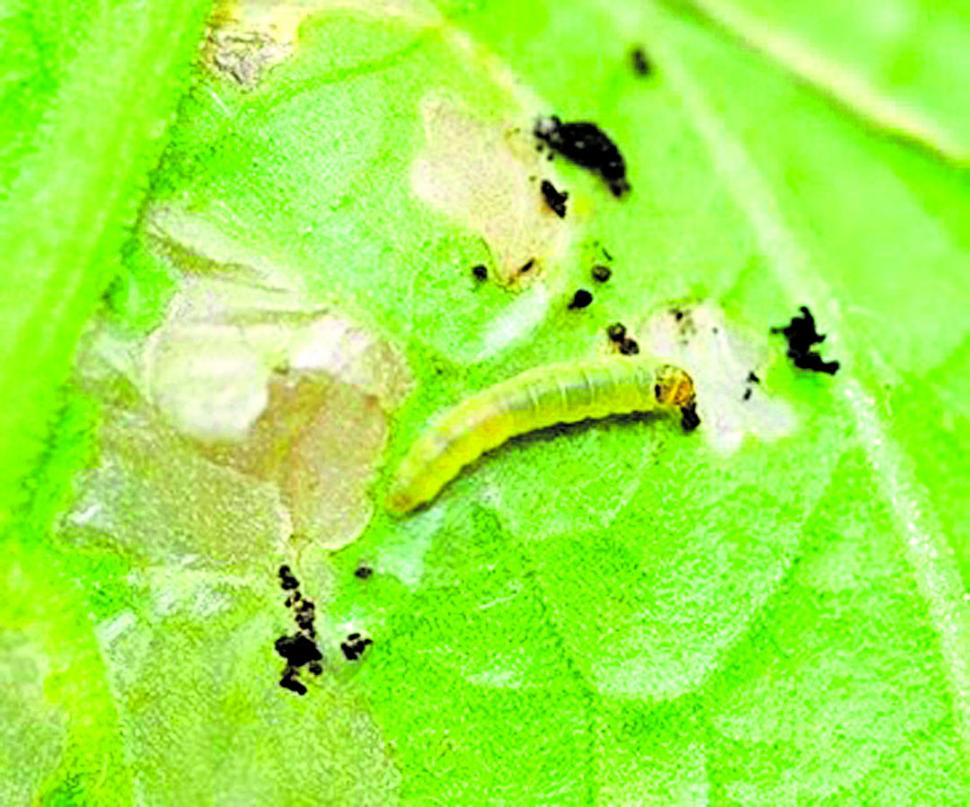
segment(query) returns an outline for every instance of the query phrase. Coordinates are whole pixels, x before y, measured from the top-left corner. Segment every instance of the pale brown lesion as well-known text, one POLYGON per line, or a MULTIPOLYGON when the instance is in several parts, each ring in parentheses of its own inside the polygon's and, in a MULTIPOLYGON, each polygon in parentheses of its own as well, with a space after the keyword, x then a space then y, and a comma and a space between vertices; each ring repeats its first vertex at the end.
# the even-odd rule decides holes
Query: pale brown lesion
POLYGON ((564 252, 571 236, 570 219, 564 222, 548 209, 539 191, 538 176, 555 176, 535 150, 533 139, 525 127, 515 125, 514 120, 506 121, 479 117, 472 111, 445 96, 431 93, 420 102, 420 110, 425 132, 425 145, 412 164, 410 177, 412 189, 418 198, 456 223, 479 235, 487 246, 492 262, 488 277, 503 286, 519 290, 535 282, 549 270, 564 252))

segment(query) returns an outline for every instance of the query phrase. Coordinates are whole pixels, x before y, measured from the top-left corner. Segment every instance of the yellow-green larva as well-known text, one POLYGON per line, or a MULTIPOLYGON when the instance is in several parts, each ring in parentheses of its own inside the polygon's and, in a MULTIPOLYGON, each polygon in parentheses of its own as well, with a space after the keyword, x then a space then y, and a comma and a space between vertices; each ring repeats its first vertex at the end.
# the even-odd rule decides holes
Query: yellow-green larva
POLYGON ((466 465, 514 436, 553 425, 662 408, 682 411, 684 428, 690 429, 697 425, 694 384, 690 376, 682 369, 641 357, 626 359, 617 356, 589 362, 554 365, 530 370, 472 396, 441 415, 415 442, 403 460, 392 483, 386 504, 391 511, 404 514, 429 501, 466 465))

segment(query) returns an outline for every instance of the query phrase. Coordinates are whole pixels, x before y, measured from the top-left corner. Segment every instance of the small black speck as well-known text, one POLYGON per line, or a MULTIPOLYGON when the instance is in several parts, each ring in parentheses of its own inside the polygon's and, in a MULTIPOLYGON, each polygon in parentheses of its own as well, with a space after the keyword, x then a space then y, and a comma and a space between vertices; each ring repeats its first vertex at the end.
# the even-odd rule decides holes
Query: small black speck
POLYGON ((607 331, 608 338, 615 343, 619 343, 623 342, 626 336, 626 327, 621 323, 617 322, 608 326, 607 331))
POLYGON ((609 267, 599 264, 592 268, 591 273, 594 280, 602 283, 608 281, 612 275, 612 271, 609 267))
POLYGON ((591 293, 584 289, 580 289, 575 292, 571 301, 568 307, 570 309, 583 309, 590 305, 593 298, 591 293))
POLYGON ((558 191, 550 181, 544 179, 540 186, 541 192, 548 207, 560 218, 564 218, 566 214, 566 202, 568 198, 568 193, 558 191))
POLYGON ((346 641, 342 642, 340 646, 341 650, 348 661, 356 661, 362 656, 367 647, 373 643, 370 638, 363 638, 357 633, 348 636, 346 641))
POLYGON ((306 686, 301 683, 296 676, 296 671, 290 667, 286 667, 279 682, 280 686, 301 696, 306 694, 307 690, 306 686))
POLYGON ((696 406, 693 402, 682 407, 681 411, 682 417, 681 423, 683 430, 689 432, 696 429, 700 425, 701 421, 697 413, 696 406))
POLYGON ((638 46, 631 51, 631 59, 633 68, 635 73, 640 76, 648 76, 652 71, 652 67, 642 47, 638 46))
POLYGON ((743 401, 749 401, 752 396, 752 389, 750 388, 746 388, 746 389, 743 396, 743 401))
POLYGON ((750 371, 748 375, 746 380, 748 383, 752 383, 756 384, 760 383, 760 379, 754 371, 750 371))
POLYGON ((784 326, 771 328, 771 333, 782 333, 788 341, 787 355, 798 368, 835 375, 841 364, 837 361, 829 361, 823 360, 819 353, 812 346, 825 342, 826 336, 817 332, 815 320, 807 306, 800 306, 801 316, 794 316, 788 325, 784 326))
POLYGON ((612 261, 613 257, 605 247, 601 247, 601 251, 604 257, 607 261, 612 261))
POLYGON ((685 314, 683 310, 677 309, 672 309, 671 313, 674 315, 675 321, 680 322, 684 318, 685 314))
POLYGON ((530 258, 527 262, 521 266, 518 273, 522 274, 526 273, 532 269, 535 263, 535 258, 530 258))
POLYGON ((369 566, 362 564, 355 569, 354 573, 355 577, 361 580, 365 580, 369 578, 373 575, 373 569, 369 566))
POLYGON ((620 343, 619 352, 623 355, 634 355, 639 354, 640 351, 638 343, 632 338, 626 338, 620 343))
POLYGON ((472 269, 472 273, 475 279, 479 281, 483 281, 487 279, 488 275, 488 270, 484 264, 477 264, 472 269))
POLYGON ((299 581, 292 573, 290 567, 287 565, 283 565, 279 568, 278 573, 281 583, 281 587, 285 590, 293 590, 299 588, 299 581))
POLYGON ((315 606, 313 602, 308 600, 303 600, 296 608, 295 620, 299 628, 308 632, 311 636, 315 635, 314 627, 315 611, 315 606))
POLYGON ((319 676, 322 672, 322 665, 318 662, 311 662, 308 666, 308 670, 311 674, 319 676))

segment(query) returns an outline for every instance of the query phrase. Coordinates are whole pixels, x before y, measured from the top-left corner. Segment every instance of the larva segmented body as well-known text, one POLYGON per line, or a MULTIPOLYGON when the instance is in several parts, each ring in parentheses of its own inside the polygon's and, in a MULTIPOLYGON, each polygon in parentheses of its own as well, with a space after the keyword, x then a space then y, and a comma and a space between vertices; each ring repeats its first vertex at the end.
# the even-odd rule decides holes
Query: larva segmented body
POLYGON ((556 365, 533 369, 491 387, 467 399, 438 417, 412 446, 402 462, 392 484, 387 503, 392 512, 405 513, 431 500, 466 465, 514 436, 560 423, 569 423, 658 408, 680 409, 685 428, 696 426, 694 382, 683 369, 638 357, 635 361, 614 357, 597 361, 556 365))

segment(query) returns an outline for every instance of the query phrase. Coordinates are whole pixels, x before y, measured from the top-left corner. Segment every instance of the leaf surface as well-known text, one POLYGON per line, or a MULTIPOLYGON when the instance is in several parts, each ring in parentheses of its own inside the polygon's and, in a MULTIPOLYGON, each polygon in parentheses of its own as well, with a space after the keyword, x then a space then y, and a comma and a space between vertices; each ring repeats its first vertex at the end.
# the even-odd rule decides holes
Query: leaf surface
MULTIPOLYGON (((63 489, 72 468, 87 463, 51 541, 21 554, 20 575, 40 578, 51 561, 73 584, 62 596, 88 620, 67 648, 52 641, 61 623, 36 606, 17 610, 18 657, 31 659, 10 729, 25 737, 30 714, 38 747, 91 747, 72 725, 102 708, 119 727, 103 778, 144 801, 628 803, 956 803, 967 798, 968 662, 967 408, 970 203, 965 172, 947 160, 890 136, 698 17, 664 3, 492 2, 306 4, 267 24, 248 2, 233 16, 233 48, 205 55, 153 187, 122 283, 82 351, 75 380, 102 414, 60 434, 61 467, 40 489, 63 489), (381 506, 394 467, 434 413, 523 369, 612 351, 605 328, 618 320, 648 349, 685 364, 698 381, 702 427, 691 436, 665 418, 617 418, 529 435, 505 445, 463 472, 429 508, 398 520, 381 506), (290 438, 222 451, 172 419, 151 369, 176 321, 213 335, 206 356, 231 391, 265 387, 265 420, 282 435, 307 434, 301 407, 277 395, 295 378, 342 386, 344 407, 365 407, 355 395, 377 383, 373 416, 388 431, 354 467, 374 503, 364 523, 341 521, 341 537, 292 528, 301 471, 280 482, 290 438), (618 201, 598 177, 536 151, 530 128, 540 114, 595 121, 621 146, 633 191, 618 201), (302 698, 280 688, 273 639, 292 628, 275 570, 287 562, 315 602, 325 669, 302 698), (794 369, 773 326, 786 324, 802 304, 811 308, 840 371, 832 377, 794 369), (382 346, 366 364, 345 346, 303 365, 319 316, 382 346), (44 657, 72 664, 94 700, 51 703, 44 657), (544 208, 537 182, 544 177, 569 193, 565 220, 544 208), (339 647, 355 631, 374 639, 360 660, 349 661, 339 647), (631 68, 630 48, 642 45, 654 69, 644 77, 631 68), (568 308, 578 287, 593 292, 589 308, 568 308), (591 280, 593 264, 610 263, 609 282, 591 280)), ((166 374, 164 391, 207 424, 195 375, 166 374)), ((79 777, 71 757, 51 755, 49 790, 79 777)), ((334 485, 318 494, 339 520, 350 496, 334 485)), ((924 112, 953 120, 923 86, 924 112)), ((36 775, 22 775, 17 792, 38 793, 36 775)), ((347 413, 325 395, 334 420, 347 413)))

